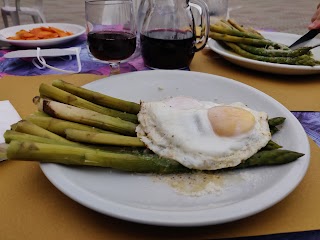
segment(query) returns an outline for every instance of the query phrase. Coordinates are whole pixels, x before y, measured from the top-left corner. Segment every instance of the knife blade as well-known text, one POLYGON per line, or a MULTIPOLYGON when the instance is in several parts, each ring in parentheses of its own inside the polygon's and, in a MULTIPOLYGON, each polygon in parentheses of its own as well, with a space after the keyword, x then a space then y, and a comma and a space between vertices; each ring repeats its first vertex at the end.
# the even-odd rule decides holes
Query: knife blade
MULTIPOLYGON (((76 51, 75 52, 75 47, 71 47, 73 48, 58 49, 60 48, 52 49, 41 49, 39 55, 43 57, 49 57, 62 56, 75 55, 76 51)), ((33 57, 37 57, 37 50, 33 50, 19 50, 6 53, 3 57, 6 58, 22 58, 33 57)))
POLYGON ((320 29, 313 29, 311 30, 301 37, 299 39, 289 46, 290 49, 294 50, 305 45, 305 44, 316 36, 320 33, 320 29))

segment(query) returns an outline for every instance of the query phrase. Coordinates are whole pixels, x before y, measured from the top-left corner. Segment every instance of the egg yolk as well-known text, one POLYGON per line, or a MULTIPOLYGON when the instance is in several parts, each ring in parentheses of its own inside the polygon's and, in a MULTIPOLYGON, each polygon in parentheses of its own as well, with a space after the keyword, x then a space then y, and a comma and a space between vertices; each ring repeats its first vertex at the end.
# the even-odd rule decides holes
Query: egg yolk
POLYGON ((240 135, 249 131, 254 127, 255 123, 255 119, 253 115, 248 111, 244 109, 236 107, 228 106, 216 106, 218 107, 213 107, 208 110, 208 118, 213 130, 217 135, 227 137, 236 136, 240 135))

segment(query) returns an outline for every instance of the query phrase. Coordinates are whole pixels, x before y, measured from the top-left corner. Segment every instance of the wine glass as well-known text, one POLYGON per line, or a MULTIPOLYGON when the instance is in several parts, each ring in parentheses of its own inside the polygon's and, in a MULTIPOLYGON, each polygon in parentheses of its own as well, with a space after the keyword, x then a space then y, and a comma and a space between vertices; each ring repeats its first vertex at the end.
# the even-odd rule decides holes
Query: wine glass
POLYGON ((87 44, 89 53, 93 59, 104 62, 109 64, 111 68, 110 75, 116 74, 120 73, 120 63, 126 61, 135 52, 136 46, 136 26, 133 8, 133 4, 131 0, 86 0, 85 5, 86 24, 87 32, 87 44))

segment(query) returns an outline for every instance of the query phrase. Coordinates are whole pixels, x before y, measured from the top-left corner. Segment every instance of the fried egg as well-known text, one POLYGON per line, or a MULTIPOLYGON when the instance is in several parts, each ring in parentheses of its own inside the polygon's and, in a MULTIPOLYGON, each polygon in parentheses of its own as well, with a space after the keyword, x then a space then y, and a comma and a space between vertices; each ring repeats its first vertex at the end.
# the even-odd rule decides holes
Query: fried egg
POLYGON ((264 112, 259 112, 249 108, 244 104, 239 102, 230 104, 221 104, 205 101, 199 101, 195 99, 186 97, 173 97, 161 101, 149 102, 142 102, 140 111, 138 115, 139 124, 136 129, 137 135, 145 144, 149 149, 162 157, 174 159, 190 169, 207 170, 214 170, 236 166, 250 157, 266 145, 271 138, 268 122, 268 115, 264 112))

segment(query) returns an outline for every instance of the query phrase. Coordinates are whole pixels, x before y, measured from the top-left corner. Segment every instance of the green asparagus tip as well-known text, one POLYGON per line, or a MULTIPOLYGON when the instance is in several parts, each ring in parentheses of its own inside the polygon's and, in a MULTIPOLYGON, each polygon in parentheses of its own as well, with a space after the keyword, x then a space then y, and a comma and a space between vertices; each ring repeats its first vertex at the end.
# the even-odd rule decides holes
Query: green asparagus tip
POLYGON ((272 126, 276 126, 282 124, 283 124, 286 119, 285 117, 274 117, 276 118, 272 118, 268 120, 269 125, 272 126))
POLYGON ((305 154, 288 150, 285 150, 275 149, 273 150, 259 151, 251 157, 240 164, 233 168, 244 168, 257 166, 274 165, 279 165, 288 163, 292 162, 305 155, 305 154))

